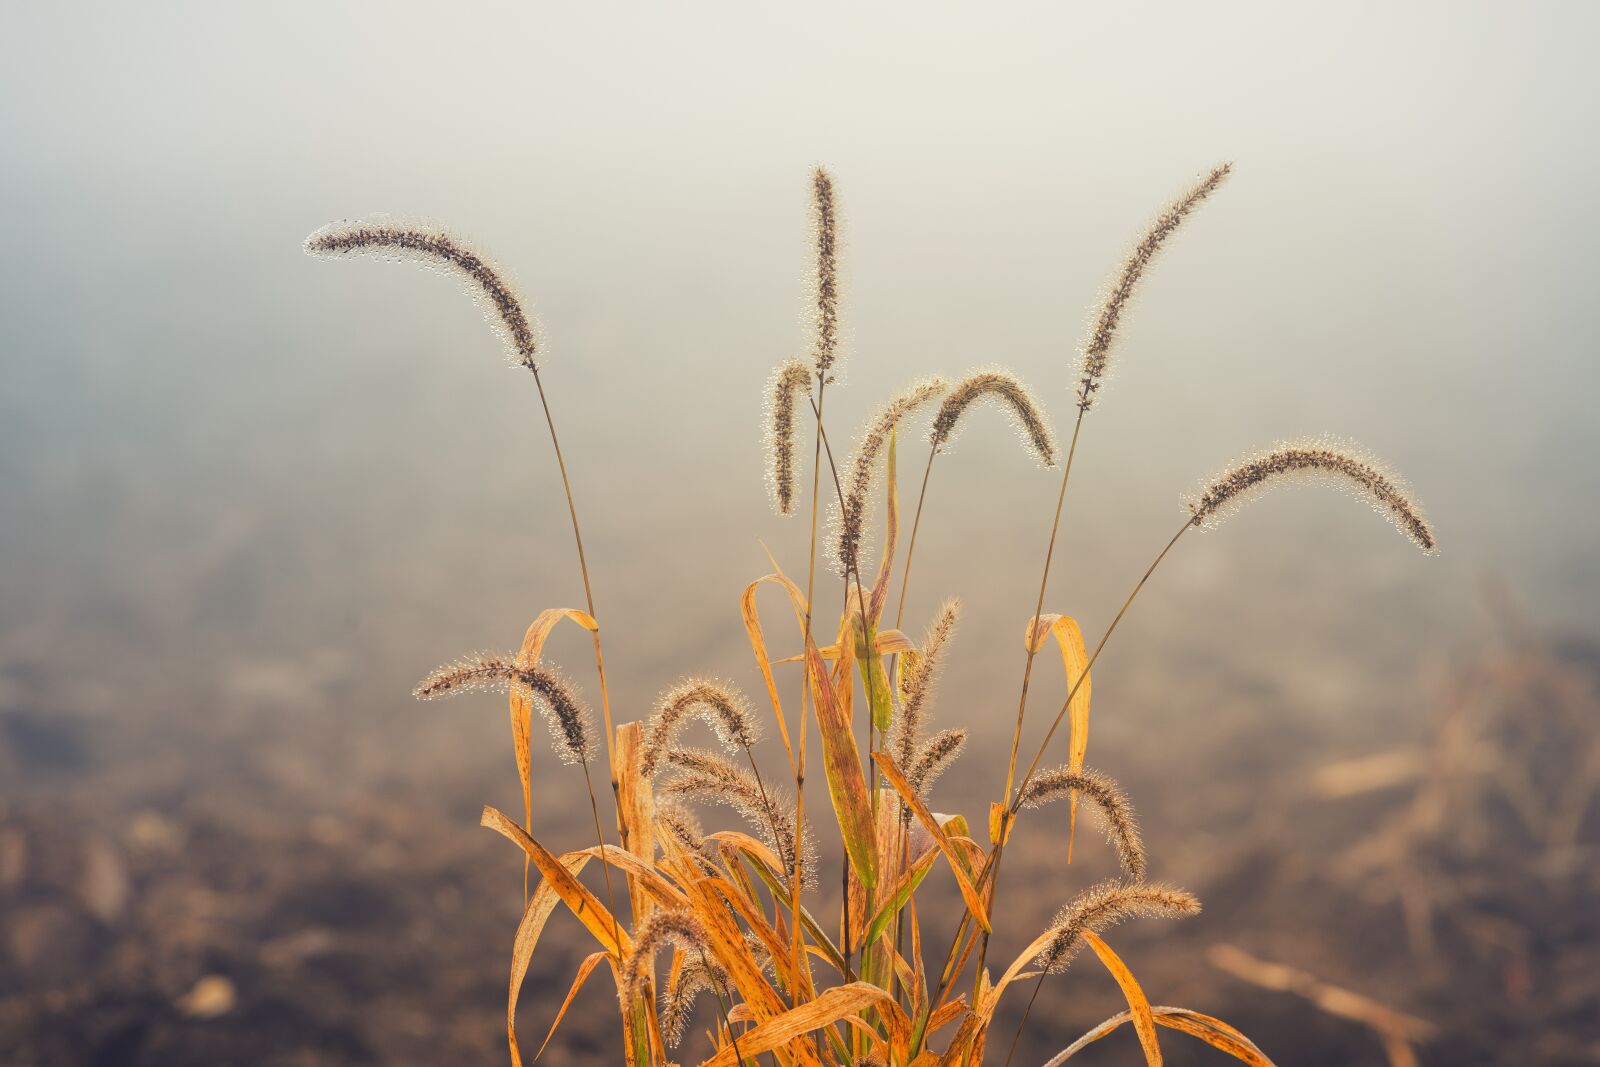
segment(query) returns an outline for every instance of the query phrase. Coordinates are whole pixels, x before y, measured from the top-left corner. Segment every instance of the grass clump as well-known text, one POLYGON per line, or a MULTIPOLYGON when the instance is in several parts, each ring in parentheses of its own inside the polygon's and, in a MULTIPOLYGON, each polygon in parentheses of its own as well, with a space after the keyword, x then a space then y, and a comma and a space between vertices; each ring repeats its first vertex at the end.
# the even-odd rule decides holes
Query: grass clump
MULTIPOLYGON (((514 1023, 518 996, 546 920, 565 906, 599 945, 577 974, 573 993, 603 961, 616 982, 622 1058, 630 1067, 666 1065, 689 1030, 699 995, 716 1001, 707 1067, 762 1063, 827 1067, 966 1065, 998 1060, 989 1040, 998 1005, 1017 981, 1060 973, 1088 945, 1122 988, 1130 1009, 1080 1038, 1056 1062, 1128 1020, 1149 1063, 1161 1062, 1157 1026, 1184 1031, 1252 1064, 1268 1062, 1249 1040, 1222 1022, 1180 1008, 1154 1007, 1100 933, 1126 918, 1189 916, 1200 903, 1183 890, 1145 880, 1149 863, 1129 799, 1110 777, 1085 767, 1091 668, 1137 595, 1188 529, 1209 525, 1256 491, 1292 474, 1331 478, 1364 494, 1428 552, 1435 536, 1401 483, 1361 454, 1328 442, 1281 447, 1231 468, 1204 488, 1090 652, 1072 618, 1043 611, 1064 499, 1086 416, 1100 395, 1122 316, 1157 252, 1230 172, 1222 164, 1164 211, 1134 248, 1090 323, 1074 384, 1075 418, 1064 458, 1043 406, 1012 373, 988 367, 954 382, 924 378, 890 400, 871 418, 849 458, 837 464, 824 415, 839 356, 839 222, 833 179, 820 167, 811 178, 815 265, 811 358, 782 363, 767 387, 767 476, 775 511, 788 515, 810 503, 804 589, 778 565, 744 589, 740 607, 769 707, 762 713, 730 684, 692 676, 663 692, 648 723, 613 724, 578 513, 538 363, 532 319, 503 273, 459 238, 423 227, 373 222, 332 225, 309 238, 308 251, 324 255, 363 253, 417 260, 465 278, 519 362, 533 374, 571 518, 586 606, 542 611, 514 654, 476 656, 436 671, 416 691, 424 699, 492 686, 507 693, 525 809, 522 824, 490 807, 482 819, 524 852, 526 909, 514 939, 506 1023, 512 1064, 523 1063, 514 1023), (914 548, 934 458, 950 447, 967 411, 986 402, 1008 414, 1033 460, 1062 470, 1021 677, 1021 693, 1004 785, 984 820, 936 814, 928 807, 935 779, 960 756, 968 735, 961 726, 929 732, 935 680, 956 628, 958 604, 946 603, 919 644, 901 631, 912 551, 898 570, 897 447, 902 426, 930 407, 929 450, 910 541, 914 548), (986 957, 1000 909, 1004 852, 1024 810, 1082 797, 1103 825, 1125 875, 1078 892, 1015 959, 994 975, 986 957), (548 719, 557 755, 588 773, 600 756, 586 709, 569 683, 541 659, 550 631, 569 620, 592 635, 613 812, 608 833, 591 783, 594 845, 557 857, 537 840, 531 816, 532 710, 548 719), (831 807, 827 830, 841 842, 838 922, 825 925, 812 911, 822 879, 803 793, 814 729, 831 807), (1022 774, 1019 757, 1035 655, 1053 638, 1066 666, 1068 695, 1022 774), (817 633, 818 512, 832 510, 842 609, 836 627, 817 633), (793 655, 774 656, 755 600, 763 589, 781 590, 794 617, 793 655), (762 779, 754 753, 765 713, 772 715, 787 772, 778 789, 762 779), (937 866, 960 892, 958 912, 934 916, 916 894, 937 866), (749 826, 707 835, 690 804, 731 807, 749 826), (865 573, 864 544, 879 485, 886 518, 876 573, 865 573), (678 732, 696 718, 714 728, 727 754, 681 747, 678 732), (1070 761, 1042 771, 1048 743, 1068 723, 1070 761), (604 879, 603 903, 577 876, 596 859, 604 879), (802 442, 809 431, 813 477, 806 501, 802 442), (901 594, 892 626, 884 622, 889 589, 898 580, 901 594), (947 947, 924 936, 935 923, 954 934, 947 947)), ((1037 885, 1016 885, 1008 893, 1038 894, 1037 885)))

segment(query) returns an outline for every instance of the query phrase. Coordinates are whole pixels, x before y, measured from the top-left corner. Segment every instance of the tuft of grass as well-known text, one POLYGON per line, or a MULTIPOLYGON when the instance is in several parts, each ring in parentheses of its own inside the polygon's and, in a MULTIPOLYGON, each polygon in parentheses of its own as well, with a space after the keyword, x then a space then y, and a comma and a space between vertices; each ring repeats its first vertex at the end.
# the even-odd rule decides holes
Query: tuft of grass
MULTIPOLYGON (((782 363, 767 387, 767 475, 776 511, 788 515, 800 505, 803 425, 795 418, 803 395, 812 413, 811 517, 804 589, 778 565, 744 589, 739 608, 786 761, 788 781, 770 789, 758 769, 761 712, 731 684, 692 676, 662 692, 649 723, 612 723, 600 636, 573 493, 538 363, 534 327, 504 273, 458 237, 424 227, 372 221, 332 225, 307 240, 314 255, 372 254, 418 260, 464 277, 535 384, 573 526, 586 609, 548 607, 535 618, 515 655, 477 655, 439 669, 417 688, 424 700, 489 687, 507 692, 525 808, 524 826, 488 807, 483 820, 524 852, 526 909, 513 941, 506 1020, 513 1067, 523 1062, 515 1025, 518 997, 544 926, 558 906, 568 910, 600 945, 583 964, 550 1030, 553 1036, 575 994, 599 962, 608 960, 619 998, 621 1060, 631 1067, 666 1065, 691 1029, 698 996, 711 992, 717 1006, 702 1067, 771 1063, 780 1067, 954 1067, 984 1063, 997 1007, 1020 979, 1036 977, 1032 998, 1088 944, 1123 992, 1130 1008, 1072 1043, 1056 1062, 1130 1021, 1148 1064, 1161 1063, 1157 1027, 1182 1031, 1250 1064, 1270 1063, 1244 1035, 1221 1021, 1180 1008, 1152 1006, 1137 980, 1100 934, 1127 918, 1192 916, 1200 903, 1184 890, 1145 880, 1150 863, 1127 796, 1110 777, 1085 767, 1092 667, 1140 592, 1189 528, 1210 526, 1243 500, 1293 476, 1319 477, 1358 490, 1427 552, 1437 548, 1432 528, 1400 481, 1364 454, 1327 442, 1285 445, 1230 467, 1192 498, 1183 522, 1140 577, 1091 652, 1071 617, 1044 611, 1067 485, 1085 417, 1101 391, 1121 319, 1157 252, 1231 171, 1226 163, 1203 177, 1161 215, 1135 247, 1093 320, 1074 386, 1076 413, 1046 545, 1037 601, 1028 617, 1022 688, 1008 766, 986 819, 936 814, 929 807, 936 779, 962 751, 968 732, 960 725, 928 733, 935 682, 959 616, 954 601, 943 606, 919 645, 899 630, 933 459, 951 444, 966 412, 986 401, 1008 412, 1034 460, 1053 466, 1061 455, 1044 406, 1009 371, 975 371, 948 387, 935 377, 917 383, 879 408, 843 466, 836 464, 823 411, 840 348, 839 231, 833 178, 819 167, 810 182, 815 250, 811 360, 782 363), (1005 851, 1026 810, 1081 796, 1102 823, 1127 879, 1084 888, 998 976, 986 965, 990 934, 1006 918, 999 878, 1005 851), (556 756, 583 769, 594 819, 595 845, 557 857, 533 835, 530 721, 536 705, 550 723, 556 756), (587 629, 593 639, 617 843, 608 843, 588 770, 599 755, 588 713, 569 681, 542 660, 545 640, 565 620, 587 629), (818 860, 803 801, 813 718, 842 855, 838 922, 817 916, 818 860), (1026 770, 1017 774, 1028 689, 1036 655, 1051 637, 1059 644, 1068 693, 1026 770), (899 511, 896 458, 900 425, 936 400, 927 461, 905 561, 898 569, 899 511), (825 503, 834 512, 842 602, 832 643, 816 636, 817 517, 825 503), (781 593, 794 619, 793 655, 774 655, 756 597, 761 591, 781 593), (959 911, 935 917, 917 893, 929 877, 948 877, 959 891, 959 911), (877 573, 862 573, 869 512, 880 501, 885 511, 877 573), (694 804, 732 808, 749 826, 705 833, 694 804), (728 754, 684 747, 679 734, 696 719, 712 727, 728 754), (1068 764, 1041 771, 1047 746, 1065 722, 1070 734, 1068 764), (602 904, 577 876, 596 859, 606 887, 602 904), (930 918, 955 932, 944 951, 923 934, 930 918), (793 668, 799 700, 784 708, 780 673, 793 668), (892 626, 882 618, 896 578, 901 596, 892 626)), ((1008 894, 1038 893, 1032 884, 1008 887, 1008 894)))

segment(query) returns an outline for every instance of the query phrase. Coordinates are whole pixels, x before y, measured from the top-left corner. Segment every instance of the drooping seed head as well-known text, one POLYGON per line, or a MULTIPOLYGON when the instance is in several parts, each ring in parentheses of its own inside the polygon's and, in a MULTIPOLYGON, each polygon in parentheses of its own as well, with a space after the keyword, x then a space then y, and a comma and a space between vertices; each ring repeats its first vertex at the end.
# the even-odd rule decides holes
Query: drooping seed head
POLYGON ((769 492, 774 508, 779 514, 788 515, 793 511, 797 481, 795 413, 798 396, 809 389, 811 372, 800 360, 789 360, 778 367, 769 385, 766 424, 767 475, 769 492))
POLYGON ((307 253, 321 257, 360 255, 414 262, 455 274, 467 281, 475 300, 484 306, 494 327, 521 365, 537 371, 538 332, 505 272, 462 239, 436 227, 379 218, 332 223, 308 236, 305 245, 307 253))
MULTIPOLYGON (((688 748, 671 748, 664 753, 664 760, 683 773, 658 789, 658 796, 697 799, 727 805, 738 811, 781 861, 785 871, 793 871, 797 847, 793 804, 772 788, 763 786, 752 773, 736 765, 718 753, 688 748)), ((814 866, 812 842, 808 836, 799 841, 803 885, 808 883, 814 866)))
POLYGON ((527 692, 540 710, 550 730, 556 754, 567 764, 586 764, 592 753, 588 711, 569 682, 558 672, 542 665, 521 666, 511 657, 492 654, 479 654, 440 668, 424 679, 414 692, 416 698, 426 700, 443 698, 478 689, 506 690, 515 686, 527 692))
POLYGON ((866 508, 882 464, 880 460, 889 440, 899 423, 945 391, 945 383, 936 377, 915 384, 880 408, 869 422, 843 474, 844 482, 840 487, 843 498, 842 508, 836 503, 833 509, 837 538, 836 562, 841 573, 847 575, 856 571, 863 538, 866 508))
POLYGON ((1106 378, 1111 354, 1121 319, 1143 275, 1164 244, 1194 210, 1215 191, 1231 171, 1232 163, 1222 163, 1168 207, 1149 228, 1124 263, 1116 280, 1107 293, 1092 324, 1080 357, 1079 408, 1086 412, 1092 405, 1106 378))
POLYGON ((693 953, 687 955, 674 983, 670 983, 659 999, 659 1018, 663 1038, 669 1048, 677 1048, 685 1034, 695 1001, 701 992, 727 992, 729 983, 729 974, 709 955, 693 953))
POLYGON ((1036 400, 1026 386, 1010 372, 995 368, 976 371, 950 388, 934 418, 930 430, 929 438, 934 451, 940 451, 953 442, 963 416, 974 403, 990 400, 1007 411, 1025 447, 1044 465, 1053 466, 1056 461, 1056 444, 1047 422, 1036 400))
POLYGON ((1082 945, 1084 931, 1099 933, 1126 919, 1140 917, 1183 917, 1200 912, 1200 902, 1186 891, 1162 884, 1129 884, 1107 881, 1086 890, 1060 908, 1049 929, 1056 934, 1034 960, 1035 966, 1051 974, 1058 974, 1065 970, 1082 945))
POLYGON ((812 226, 816 255, 813 278, 814 311, 814 341, 813 366, 820 376, 827 379, 837 357, 839 343, 838 223, 836 201, 832 176, 821 166, 814 169, 812 180, 812 226))
POLYGON ((699 717, 710 723, 723 745, 729 748, 751 748, 759 738, 759 724, 745 697, 729 684, 702 678, 689 678, 668 690, 659 699, 647 730, 641 758, 641 769, 646 776, 654 775, 663 754, 672 744, 680 728, 692 717, 699 717))
POLYGON ((710 939, 701 921, 688 909, 661 909, 653 912, 635 929, 632 951, 623 964, 622 1002, 625 1008, 632 1005, 642 993, 645 982, 650 978, 654 958, 659 949, 673 944, 697 957, 707 952, 710 939))
POLYGON ((1115 847, 1124 870, 1136 881, 1146 873, 1146 854, 1132 806, 1125 792, 1112 778, 1092 770, 1074 771, 1064 765, 1034 774, 1021 794, 1022 806, 1035 808, 1077 792, 1087 797, 1098 814, 1109 840, 1115 847))
POLYGON ((1296 479, 1324 480, 1351 490, 1362 496, 1422 550, 1429 555, 1437 553, 1437 542, 1431 525, 1403 482, 1354 444, 1324 438, 1279 444, 1271 450, 1245 459, 1227 468, 1186 501, 1194 525, 1211 529, 1253 497, 1277 485, 1296 479))

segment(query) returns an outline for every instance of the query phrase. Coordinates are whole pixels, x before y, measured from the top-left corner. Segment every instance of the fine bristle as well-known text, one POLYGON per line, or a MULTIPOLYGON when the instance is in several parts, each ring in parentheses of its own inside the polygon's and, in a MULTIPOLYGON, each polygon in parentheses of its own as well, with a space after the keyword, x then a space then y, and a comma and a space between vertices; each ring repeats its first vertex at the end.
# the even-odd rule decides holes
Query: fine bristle
POLYGON ((1107 881, 1091 887, 1060 908, 1049 928, 1055 935, 1034 960, 1034 965, 1049 973, 1058 974, 1065 970, 1082 945, 1085 931, 1099 933, 1126 919, 1140 917, 1183 917, 1200 912, 1200 902, 1188 892, 1164 884, 1122 883, 1107 881))
POLYGON ((1305 441, 1279 444, 1270 451, 1247 458, 1224 470, 1186 501, 1194 525, 1212 528, 1258 493, 1293 478, 1324 479, 1351 489, 1366 498, 1378 512, 1387 516, 1401 532, 1430 556, 1438 551, 1435 535, 1423 512, 1402 481, 1353 444, 1329 439, 1313 439, 1305 441))
POLYGON ((1146 871, 1146 854, 1132 806, 1126 794, 1114 780, 1093 770, 1074 771, 1064 766, 1038 773, 1030 779, 1021 796, 1021 805, 1034 808, 1078 792, 1088 798, 1098 813, 1108 838, 1116 848, 1121 863, 1128 875, 1136 880, 1142 878, 1146 871))
MULTIPOLYGON (((684 773, 657 790, 660 796, 704 800, 727 805, 736 809, 779 858, 785 871, 793 871, 797 846, 792 802, 761 785, 751 773, 735 765, 719 754, 696 749, 675 748, 665 751, 663 759, 684 773)), ((803 884, 809 881, 814 863, 808 838, 799 842, 803 884)))
POLYGON ((1099 309, 1081 353, 1078 401, 1081 410, 1088 411, 1104 384, 1111 352, 1121 319, 1144 273, 1163 245, 1197 207, 1214 192, 1231 171, 1232 163, 1222 163, 1173 203, 1156 219, 1127 258, 1099 309))
POLYGON ((767 472, 769 492, 775 509, 779 514, 788 515, 793 511, 796 492, 797 472, 795 445, 795 410, 798 397, 809 388, 811 372, 800 360, 789 360, 778 367, 768 387, 766 428, 767 472))
POLYGON ((522 302, 504 271, 457 236, 433 227, 382 219, 372 219, 333 223, 308 236, 304 247, 309 254, 326 257, 360 254, 417 262, 460 275, 469 283, 475 298, 486 307, 494 326, 521 365, 537 371, 536 356, 539 342, 536 328, 524 310, 522 302))
POLYGON ((934 450, 941 451, 953 441, 963 415, 976 401, 991 400, 1007 411, 1025 447, 1044 465, 1053 466, 1056 461, 1056 445, 1046 420, 1035 398, 1025 385, 1011 373, 1000 369, 985 369, 974 372, 951 388, 934 418, 930 430, 929 439, 934 450))
POLYGON ((902 700, 891 726, 889 741, 890 751, 904 773, 912 774, 924 738, 928 709, 941 665, 944 648, 954 633, 959 619, 961 605, 959 600, 952 599, 943 604, 928 631, 918 654, 903 658, 905 674, 902 686, 902 700))
POLYGON ((515 686, 529 693, 540 708, 550 730, 556 754, 566 763, 586 764, 592 753, 588 712, 569 683, 556 671, 541 665, 519 666, 509 657, 491 654, 479 654, 440 668, 428 676, 413 692, 418 699, 431 700, 485 688, 504 690, 515 686))
POLYGON ((668 690, 659 698, 647 730, 641 758, 641 770, 647 776, 654 775, 666 748, 672 744, 680 728, 692 717, 702 718, 712 726, 722 744, 730 749, 737 747, 748 749, 759 740, 759 726, 747 699, 729 684, 702 678, 689 678, 668 690))
POLYGON ((727 991, 729 980, 727 972, 713 960, 702 954, 690 954, 686 958, 674 982, 659 997, 659 1018, 663 1039, 669 1048, 677 1048, 685 1035, 695 1001, 700 993, 708 991, 719 993, 727 991))
POLYGON ((690 859, 703 869, 712 868, 705 844, 705 832, 699 820, 689 808, 670 799, 663 798, 656 803, 656 816, 659 827, 683 849, 690 859))
POLYGON ((842 575, 856 572, 863 537, 866 507, 881 466, 879 460, 891 436, 900 422, 945 391, 945 383, 936 377, 915 384, 880 408, 869 422, 843 474, 845 481, 841 487, 843 506, 834 506, 834 517, 837 534, 836 562, 842 575))
POLYGON ((838 232, 837 209, 832 176, 820 166, 814 170, 812 181, 812 223, 816 254, 813 281, 815 305, 813 366, 820 377, 826 379, 837 358, 839 342, 838 301, 838 267, 837 252, 838 232))
POLYGON ((919 796, 924 796, 938 777, 951 765, 961 752, 967 740, 967 731, 963 729, 946 729, 934 735, 920 748, 906 777, 919 796))
POLYGON ((709 943, 709 937, 701 922, 692 912, 685 909, 661 909, 651 913, 635 930, 631 952, 623 964, 622 1003, 625 1009, 641 995, 655 956, 660 949, 672 944, 694 955, 703 956, 709 943))

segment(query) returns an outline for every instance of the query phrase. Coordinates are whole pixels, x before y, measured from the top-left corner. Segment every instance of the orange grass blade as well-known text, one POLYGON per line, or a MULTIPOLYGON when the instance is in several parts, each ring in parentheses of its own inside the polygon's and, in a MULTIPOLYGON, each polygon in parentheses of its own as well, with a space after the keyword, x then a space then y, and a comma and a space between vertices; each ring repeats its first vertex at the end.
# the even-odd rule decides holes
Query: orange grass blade
MULTIPOLYGON (((874 646, 880 656, 897 653, 907 654, 915 652, 915 645, 907 635, 898 629, 891 628, 877 631, 874 646)), ((840 655, 840 647, 836 643, 819 647, 818 652, 825 661, 836 661, 840 655)), ((802 653, 772 661, 775 666, 801 662, 805 658, 802 653)))
POLYGON ((1150 1003, 1131 971, 1115 952, 1097 934, 1085 929, 1083 937, 1118 983, 1127 999, 1132 1020, 1143 1050, 1148 1067, 1161 1067, 1163 1060, 1150 1003))
MULTIPOLYGON (((515 1031, 515 1013, 520 991, 543 929, 560 898, 551 882, 545 879, 538 887, 528 901, 514 937, 507 1010, 507 1031, 513 1067, 521 1067, 522 1061, 515 1031)), ((560 861, 564 867, 575 876, 587 864, 587 856, 569 856, 560 861)))
POLYGON ((619 927, 603 904, 568 871, 566 867, 511 819, 495 808, 487 806, 483 810, 481 824, 498 832, 520 846, 552 886, 557 894, 603 947, 620 961, 631 951, 631 938, 619 927))
MULTIPOLYGON (((801 1036, 847 1018, 869 1007, 883 1008, 894 1003, 886 991, 867 983, 857 982, 826 990, 811 1001, 769 1018, 739 1036, 739 1053, 748 1060, 770 1050, 788 1047, 797 1052, 810 1049, 809 1043, 797 1041, 801 1036)), ((701 1067, 734 1067, 737 1061, 731 1044, 701 1063, 701 1067)))
POLYGON ((990 923, 981 899, 968 876, 963 858, 934 815, 929 811, 886 751, 874 752, 875 761, 886 779, 929 833, 935 844, 946 857, 968 909, 984 932, 990 932, 990 923))
MULTIPOLYGON (((807 600, 797 585, 783 574, 771 574, 757 581, 777 584, 788 593, 806 642, 806 654, 810 668, 815 710, 823 743, 825 777, 844 843, 858 878, 868 887, 876 884, 875 850, 870 804, 858 749, 850 726, 849 713, 833 684, 819 651, 803 625, 807 600)), ((841 667, 854 655, 846 648, 841 667)), ((848 630, 839 643, 844 645, 848 630)))
POLYGON ((603 950, 591 954, 582 961, 575 977, 574 981, 534 1059, 537 1062, 558 1028, 573 1000, 596 965, 608 956, 603 950))
MULTIPOLYGON (((1088 738, 1092 677, 1083 677, 1088 667, 1088 657, 1082 633, 1076 621, 1065 615, 1045 614, 1040 617, 1027 642, 1029 651, 1038 652, 1047 634, 1055 639, 1061 654, 1068 692, 1073 692, 1069 714, 1069 768, 1074 771, 1083 770, 1088 738)), ((1070 798, 1068 863, 1072 858, 1079 795, 1075 790, 1070 798)))
MULTIPOLYGON (((533 705, 531 698, 520 687, 512 686, 509 692, 509 713, 514 742, 515 755, 525 808, 524 828, 531 834, 531 728, 533 705)), ((542 650, 551 632, 562 619, 569 619, 591 632, 598 631, 598 623, 587 612, 569 608, 551 608, 541 612, 527 630, 516 658, 518 667, 529 667, 538 663, 542 655, 542 650)), ((524 860, 524 893, 526 899, 529 859, 524 860)))
MULTIPOLYGON (((1274 1063, 1252 1042, 1235 1028, 1213 1017, 1181 1008, 1166 1006, 1152 1006, 1151 1011, 1157 1024, 1192 1035, 1252 1067, 1275 1067, 1274 1063)), ((1124 1011, 1107 1019, 1084 1034, 1046 1063, 1043 1067, 1059 1067, 1082 1049, 1106 1036, 1131 1019, 1131 1012, 1124 1011)))

